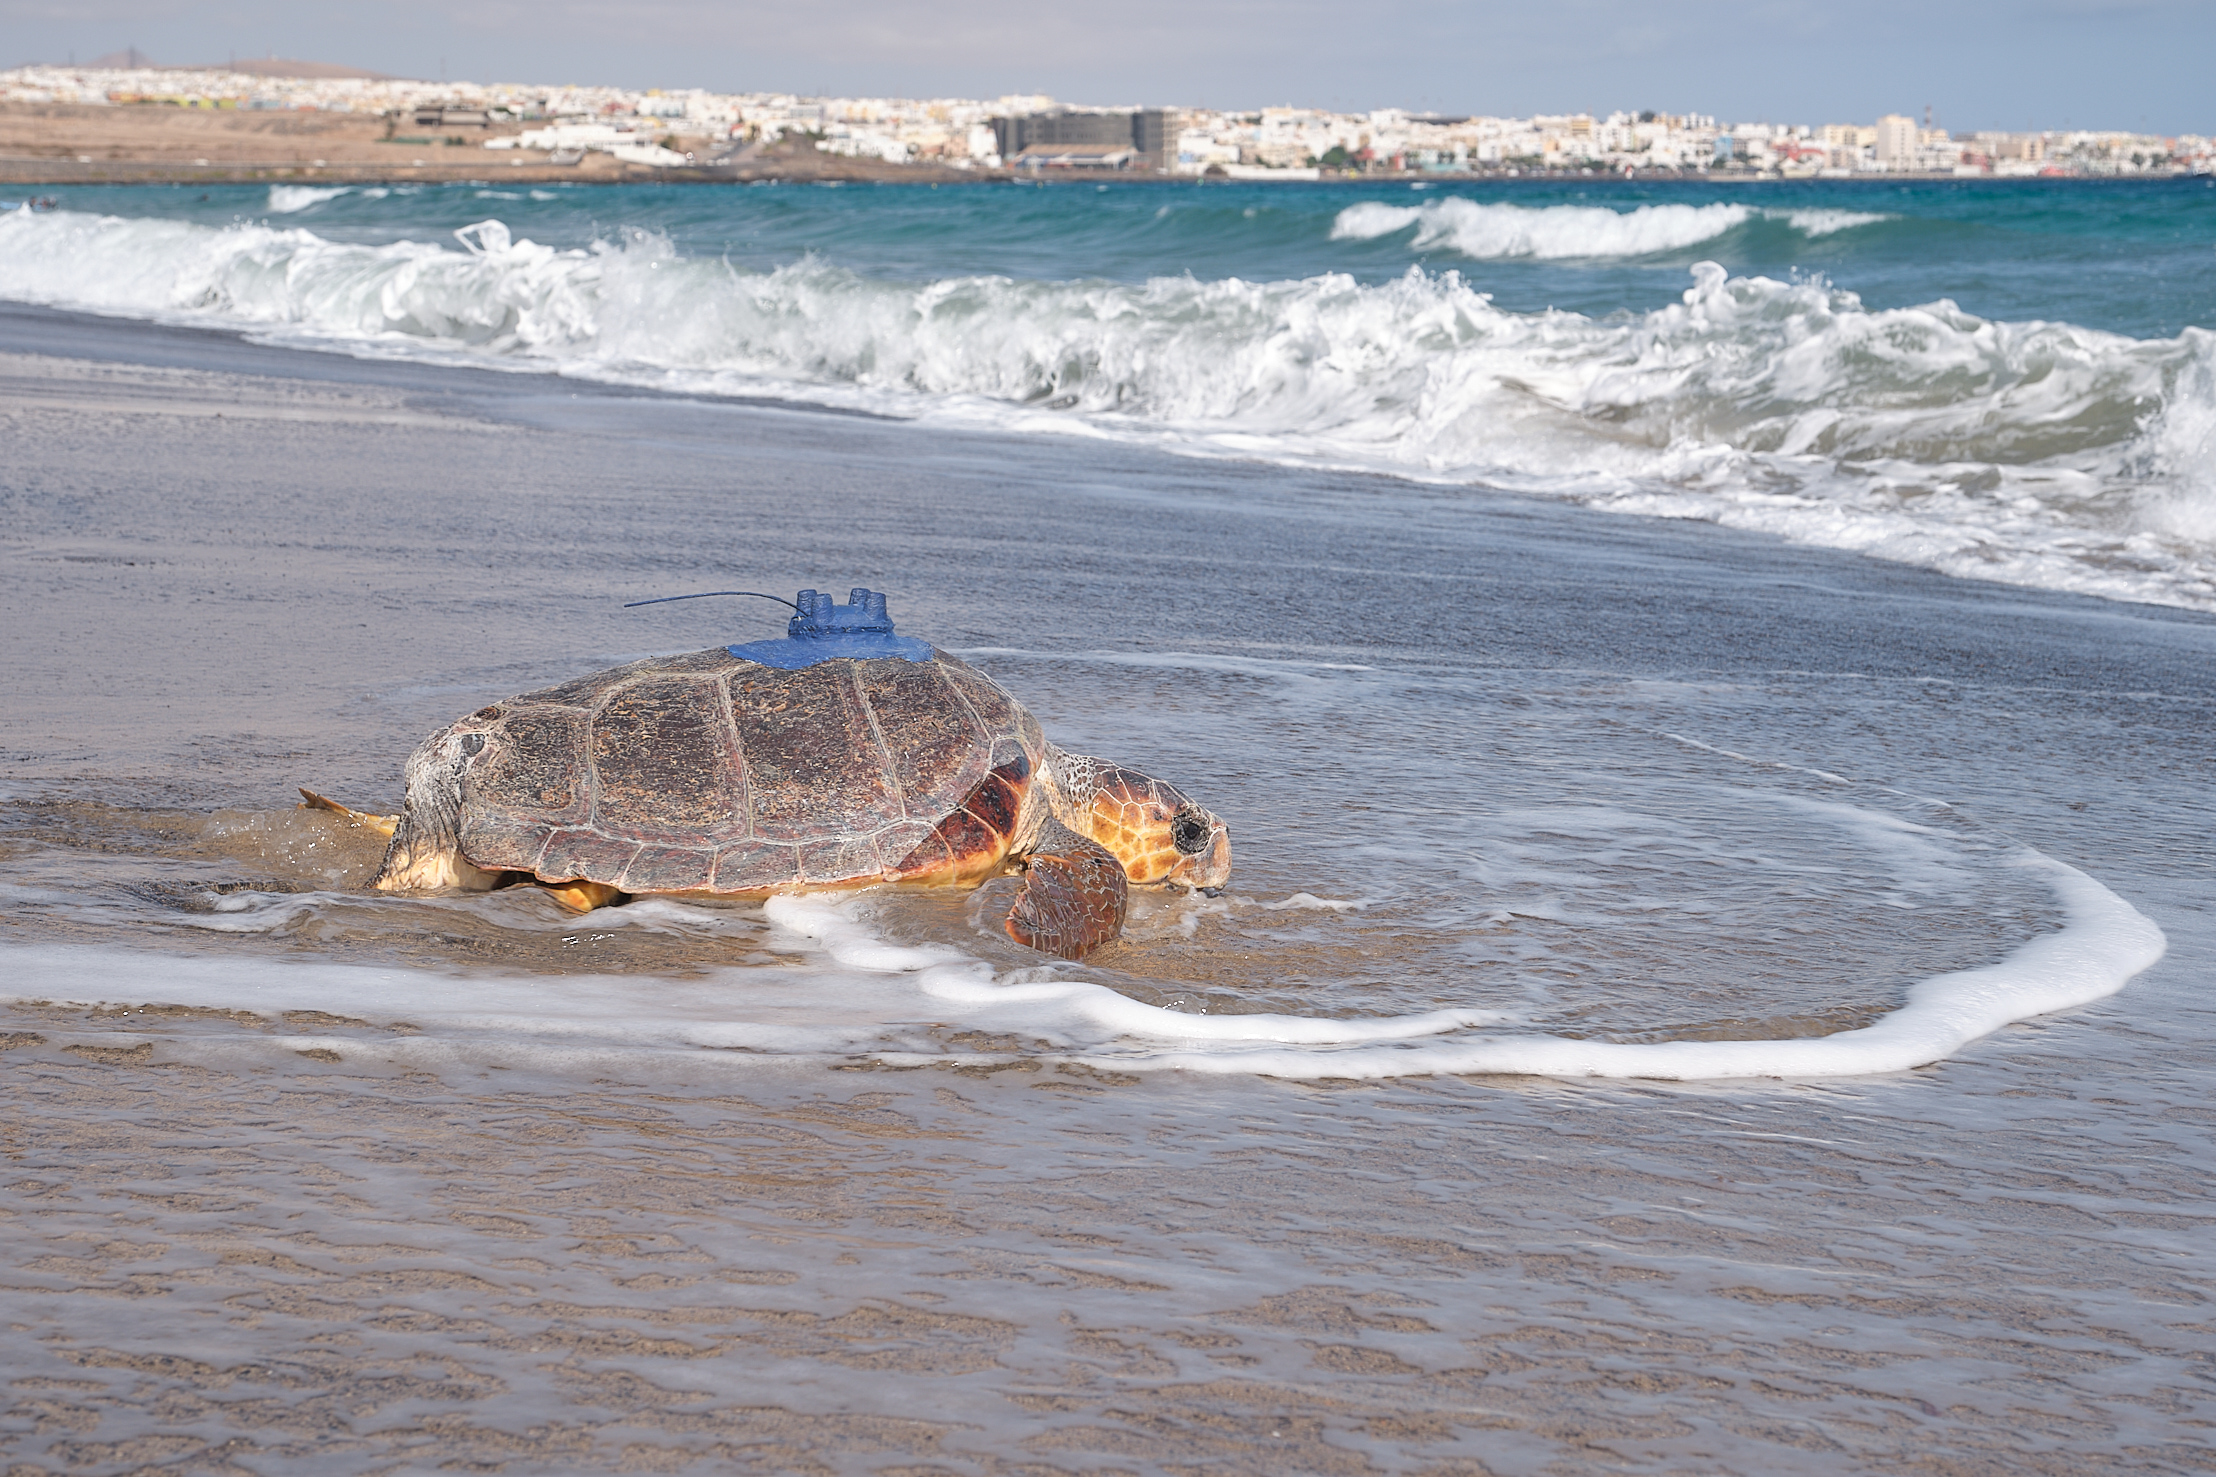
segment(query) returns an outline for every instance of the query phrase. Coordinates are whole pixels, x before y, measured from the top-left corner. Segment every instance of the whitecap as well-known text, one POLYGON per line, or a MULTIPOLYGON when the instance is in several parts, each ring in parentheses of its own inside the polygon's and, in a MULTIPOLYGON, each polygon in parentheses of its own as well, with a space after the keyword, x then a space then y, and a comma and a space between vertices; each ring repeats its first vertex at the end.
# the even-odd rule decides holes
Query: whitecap
POLYGON ((1781 211, 1764 211, 1770 219, 1782 219, 1795 230, 1812 238, 1825 236, 1891 220, 1896 218, 1883 213, 1862 212, 1829 208, 1803 208, 1781 211))
POLYGON ((1451 197, 1406 208, 1367 201, 1342 209, 1331 228, 1332 239, 1370 240, 1414 228, 1413 247, 1419 251, 1447 250, 1475 260, 1628 257, 1682 249, 1714 239, 1754 218, 1749 207, 1719 203, 1697 206, 1678 204, 1644 205, 1622 212, 1598 206, 1552 206, 1532 208, 1451 197))
POLYGON ((267 210, 274 214, 294 214, 351 192, 352 186, 325 187, 296 185, 271 185, 267 210))

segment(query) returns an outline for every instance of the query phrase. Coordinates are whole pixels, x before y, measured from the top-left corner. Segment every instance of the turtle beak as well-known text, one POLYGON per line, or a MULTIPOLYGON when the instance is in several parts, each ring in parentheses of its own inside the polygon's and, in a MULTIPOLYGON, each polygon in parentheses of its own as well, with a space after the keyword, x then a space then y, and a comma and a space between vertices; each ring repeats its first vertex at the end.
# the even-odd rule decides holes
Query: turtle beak
POLYGON ((1232 865, 1228 828, 1224 821, 1210 814, 1211 831, 1204 849, 1185 858, 1176 872, 1176 879, 1193 889, 1212 896, 1217 895, 1228 881, 1232 865))

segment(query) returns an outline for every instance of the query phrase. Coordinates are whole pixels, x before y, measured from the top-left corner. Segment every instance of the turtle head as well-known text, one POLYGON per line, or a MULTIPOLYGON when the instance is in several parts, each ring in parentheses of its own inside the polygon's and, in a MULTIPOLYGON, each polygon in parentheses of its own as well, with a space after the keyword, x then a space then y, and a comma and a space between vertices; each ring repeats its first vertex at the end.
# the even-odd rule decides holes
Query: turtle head
POLYGON ((1220 887, 1228 881, 1232 863, 1227 823, 1186 797, 1177 788, 1134 769, 1052 748, 1046 768, 1056 819, 1113 853, 1133 884, 1172 883, 1198 889, 1220 887))
POLYGON ((395 828, 382 866, 370 885, 379 891, 482 891, 493 887, 500 874, 474 866, 462 853, 459 840, 464 766, 485 747, 484 723, 467 719, 426 739, 409 758, 404 773, 405 793, 402 813, 395 828))

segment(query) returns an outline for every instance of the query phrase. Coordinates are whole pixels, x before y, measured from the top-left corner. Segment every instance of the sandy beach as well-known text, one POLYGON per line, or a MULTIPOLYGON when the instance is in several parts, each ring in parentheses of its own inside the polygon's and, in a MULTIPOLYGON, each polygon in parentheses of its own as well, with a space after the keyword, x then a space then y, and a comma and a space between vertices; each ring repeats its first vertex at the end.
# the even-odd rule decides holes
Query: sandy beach
POLYGON ((0 184, 209 183, 269 180, 328 185, 493 180, 509 184, 598 183, 652 180, 738 182, 758 180, 944 182, 976 181, 987 174, 932 165, 893 165, 820 153, 805 139, 745 149, 738 158, 710 164, 725 141, 679 131, 667 135, 678 151, 697 154, 698 168, 626 164, 603 152, 563 161, 543 150, 486 150, 484 140, 517 134, 519 126, 428 126, 366 114, 321 111, 209 109, 148 105, 108 106, 0 101, 0 184))
MULTIPOLYGON (((755 1471, 845 1473, 2044 1473, 2209 1471, 2216 1224, 2209 1183, 2216 618, 1983 583, 1717 527, 1492 493, 745 402, 257 346, 230 335, 0 304, 0 670, 0 935, 11 1003, 0 1006, 1 1444, 12 1472, 755 1471), (1155 910, 1088 978, 1181 1010, 1412 1011, 1467 981, 1594 979, 1615 1012, 1547 1026, 1623 1039, 1816 1036, 1881 1015, 1921 978, 1990 963, 2059 923, 2054 903, 2005 867, 2025 847, 2081 868, 2161 926, 2168 954, 2111 999, 2008 1028, 1912 1073, 1724 1084, 1426 1073, 1370 1080, 1112 1066, 1024 1032, 922 1016, 911 1045, 674 1047, 610 1023, 703 996, 801 1028, 815 991, 876 989, 757 908, 716 926, 349 905, 377 846, 289 809, 295 784, 382 807, 417 736, 476 703, 652 650, 688 650, 766 625, 739 606, 622 614, 619 602, 755 578, 891 589, 904 627, 976 656, 1073 741, 1175 771, 1235 825, 1244 912, 1155 910), (1856 865, 1761 818, 1889 807, 1980 869, 1957 893, 1836 882, 1856 865), (1788 861, 1783 892, 1723 883, 1690 911, 1607 809, 1718 818, 1700 876, 1761 852, 1788 861), (527 1040, 466 1017, 473 990, 490 1018, 538 992, 560 1029, 527 1040), (1578 871, 1629 883, 1620 915, 1583 899, 1578 871), (293 921, 225 934, 232 894, 293 921)), ((1043 977, 972 930, 960 901, 922 899, 869 924, 901 947, 962 949, 1013 982, 1043 977)))

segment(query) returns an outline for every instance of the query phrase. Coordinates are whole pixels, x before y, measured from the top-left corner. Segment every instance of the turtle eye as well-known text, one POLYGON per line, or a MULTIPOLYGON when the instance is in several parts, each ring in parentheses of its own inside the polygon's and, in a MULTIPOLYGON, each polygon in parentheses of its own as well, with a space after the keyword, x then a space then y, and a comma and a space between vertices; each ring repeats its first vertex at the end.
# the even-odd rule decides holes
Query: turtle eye
POLYGON ((463 736, 460 742, 461 750, 465 756, 474 756, 483 750, 485 743, 484 735, 477 733, 471 733, 463 736))
POLYGON ((1178 852, 1189 855, 1197 854, 1206 848, 1212 828, 1203 814, 1192 811, 1182 811, 1173 818, 1171 825, 1171 837, 1173 845, 1178 852))

